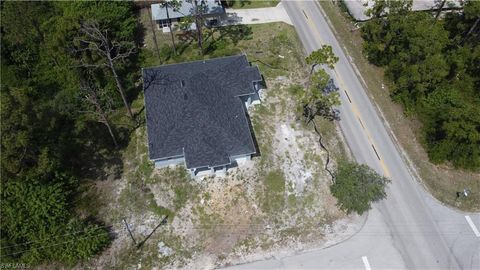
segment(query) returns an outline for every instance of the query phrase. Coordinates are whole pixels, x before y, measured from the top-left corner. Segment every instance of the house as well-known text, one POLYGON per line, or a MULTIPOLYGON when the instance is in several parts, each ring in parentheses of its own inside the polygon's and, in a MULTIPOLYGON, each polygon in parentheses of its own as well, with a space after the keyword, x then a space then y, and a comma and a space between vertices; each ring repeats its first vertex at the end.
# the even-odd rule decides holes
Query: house
MULTIPOLYGON (((347 9, 349 14, 357 21, 365 21, 370 20, 373 16, 365 14, 367 10, 373 8, 375 1, 373 0, 350 0, 348 1, 342 1, 347 9)), ((411 9, 414 11, 435 11, 439 9, 443 1, 435 0, 413 0, 411 9)), ((442 10, 454 10, 462 8, 462 0, 449 0, 444 3, 442 10)))
MULTIPOLYGON (((168 5, 165 6, 161 4, 151 4, 152 16, 152 20, 156 22, 160 29, 164 29, 170 25, 168 24, 173 24, 182 20, 182 18, 194 15, 194 5, 193 1, 189 2, 185 1, 180 1, 180 6, 177 10, 168 5)), ((225 14, 225 10, 219 0, 198 0, 197 3, 198 7, 202 9, 203 13, 203 17, 206 23, 210 25, 216 22, 220 21, 221 16, 225 14)))
POLYGON ((143 69, 144 92, 148 141, 149 157, 155 164, 156 168, 182 164, 194 175, 212 174, 220 171, 225 172, 228 168, 249 160, 256 150, 246 108, 252 104, 260 102, 259 91, 262 80, 258 67, 249 65, 246 55, 233 56, 147 68, 143 69))

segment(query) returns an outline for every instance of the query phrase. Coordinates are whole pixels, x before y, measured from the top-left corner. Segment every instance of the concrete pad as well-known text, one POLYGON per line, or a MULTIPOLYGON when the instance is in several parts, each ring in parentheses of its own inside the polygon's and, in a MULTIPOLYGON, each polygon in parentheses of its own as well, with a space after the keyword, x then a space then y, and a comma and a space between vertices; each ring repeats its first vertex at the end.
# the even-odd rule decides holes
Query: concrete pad
POLYGON ((275 7, 266 8, 246 9, 226 9, 226 20, 224 20, 224 25, 235 24, 256 24, 278 22, 283 22, 288 24, 293 25, 287 13, 284 8, 282 3, 280 3, 275 7))

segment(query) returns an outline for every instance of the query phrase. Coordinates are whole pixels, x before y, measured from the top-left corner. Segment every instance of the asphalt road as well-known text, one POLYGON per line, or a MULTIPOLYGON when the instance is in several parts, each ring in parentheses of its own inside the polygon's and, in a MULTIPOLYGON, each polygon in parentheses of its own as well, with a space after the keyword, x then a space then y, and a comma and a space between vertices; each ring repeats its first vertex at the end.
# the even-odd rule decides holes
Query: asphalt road
POLYGON ((342 103, 340 107, 341 119, 339 123, 345 138, 354 156, 358 162, 366 164, 392 179, 388 192, 387 199, 375 204, 369 214, 367 222, 360 232, 348 240, 332 247, 289 257, 273 259, 235 266, 234 269, 347 269, 463 269, 480 269, 480 235, 474 228, 480 229, 480 213, 465 214, 447 208, 431 197, 414 178, 389 134, 348 59, 328 25, 319 5, 314 1, 282 1, 299 35, 307 54, 325 44, 331 45, 339 60, 331 74, 339 87, 342 103))

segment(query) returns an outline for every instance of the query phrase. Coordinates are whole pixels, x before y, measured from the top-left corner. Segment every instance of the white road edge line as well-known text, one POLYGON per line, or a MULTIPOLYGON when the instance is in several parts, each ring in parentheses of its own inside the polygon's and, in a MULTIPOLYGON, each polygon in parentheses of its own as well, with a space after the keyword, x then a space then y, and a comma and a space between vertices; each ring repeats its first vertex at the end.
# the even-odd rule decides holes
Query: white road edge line
POLYGON ((480 233, 476 226, 475 225, 470 217, 470 216, 466 215, 468 216, 465 216, 465 218, 467 222, 473 231, 476 236, 476 237, 480 237, 480 233))
POLYGON ((366 256, 362 256, 362 260, 365 266, 365 269, 367 270, 371 270, 371 268, 368 260, 366 256))

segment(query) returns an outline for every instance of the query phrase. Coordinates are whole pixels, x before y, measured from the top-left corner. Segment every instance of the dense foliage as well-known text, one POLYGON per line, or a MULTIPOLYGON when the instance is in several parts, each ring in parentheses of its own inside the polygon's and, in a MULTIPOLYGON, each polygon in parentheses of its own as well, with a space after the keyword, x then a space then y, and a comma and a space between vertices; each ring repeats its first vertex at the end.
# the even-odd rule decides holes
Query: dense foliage
POLYGON ((308 88, 303 93, 301 100, 303 108, 303 114, 308 122, 312 121, 315 116, 320 116, 330 120, 334 120, 338 118, 338 113, 334 106, 340 105, 339 95, 333 81, 325 70, 324 68, 319 67, 319 65, 324 65, 328 68, 333 69, 338 59, 334 54, 331 46, 327 45, 323 45, 320 49, 314 51, 306 57, 307 64, 311 65, 310 84, 308 88))
POLYGON ((424 142, 431 160, 437 163, 449 161, 458 168, 480 169, 480 1, 466 1, 463 12, 449 12, 443 20, 428 12, 411 12, 409 2, 388 1, 379 1, 372 12, 374 19, 366 23, 362 28, 362 34, 365 41, 364 51, 371 62, 386 68, 386 77, 393 82, 393 99, 403 104, 407 113, 417 115, 423 124, 424 142), (390 8, 390 13, 382 18, 384 8, 390 8))
POLYGON ((374 202, 385 198, 386 194, 385 189, 386 185, 390 180, 380 175, 366 165, 346 162, 340 162, 335 175, 335 181, 330 187, 332 194, 337 198, 339 207, 348 213, 355 212, 361 214, 370 209, 371 202, 374 202))
MULTIPOLYGON (((1 45, 1 202, 1 262, 15 261, 32 264, 53 261, 71 264, 94 255, 108 245, 110 238, 105 226, 93 221, 93 217, 80 217, 75 213, 72 201, 76 193, 80 177, 88 174, 91 166, 86 161, 98 163, 104 158, 98 155, 104 150, 109 150, 108 155, 112 155, 114 148, 109 132, 101 123, 112 114, 117 113, 117 119, 126 118, 123 104, 117 90, 118 84, 112 75, 111 68, 101 64, 106 60, 89 49, 89 43, 83 42, 89 37, 80 29, 88 22, 94 22, 102 32, 108 35, 110 45, 125 42, 133 43, 137 34, 137 21, 132 2, 1 2, 1 45), (108 109, 102 109, 103 117, 99 119, 98 110, 92 112, 93 103, 84 102, 92 96, 80 90, 86 78, 96 91, 98 106, 104 106, 104 97, 111 97, 113 103, 108 109)), ((134 84, 138 77, 138 69, 130 68, 135 65, 136 53, 131 53, 114 66, 120 77, 122 86, 130 97, 135 94, 134 84), (134 74, 127 70, 137 70, 134 74)), ((123 130, 117 126, 111 131, 118 135, 123 130)), ((112 51, 113 56, 119 52, 112 51)))
POLYGON ((322 45, 322 47, 310 53, 311 54, 306 57, 306 60, 307 64, 312 65, 319 65, 324 64, 328 66, 329 68, 333 69, 335 64, 337 63, 339 59, 338 57, 334 55, 332 47, 328 45, 322 45))

